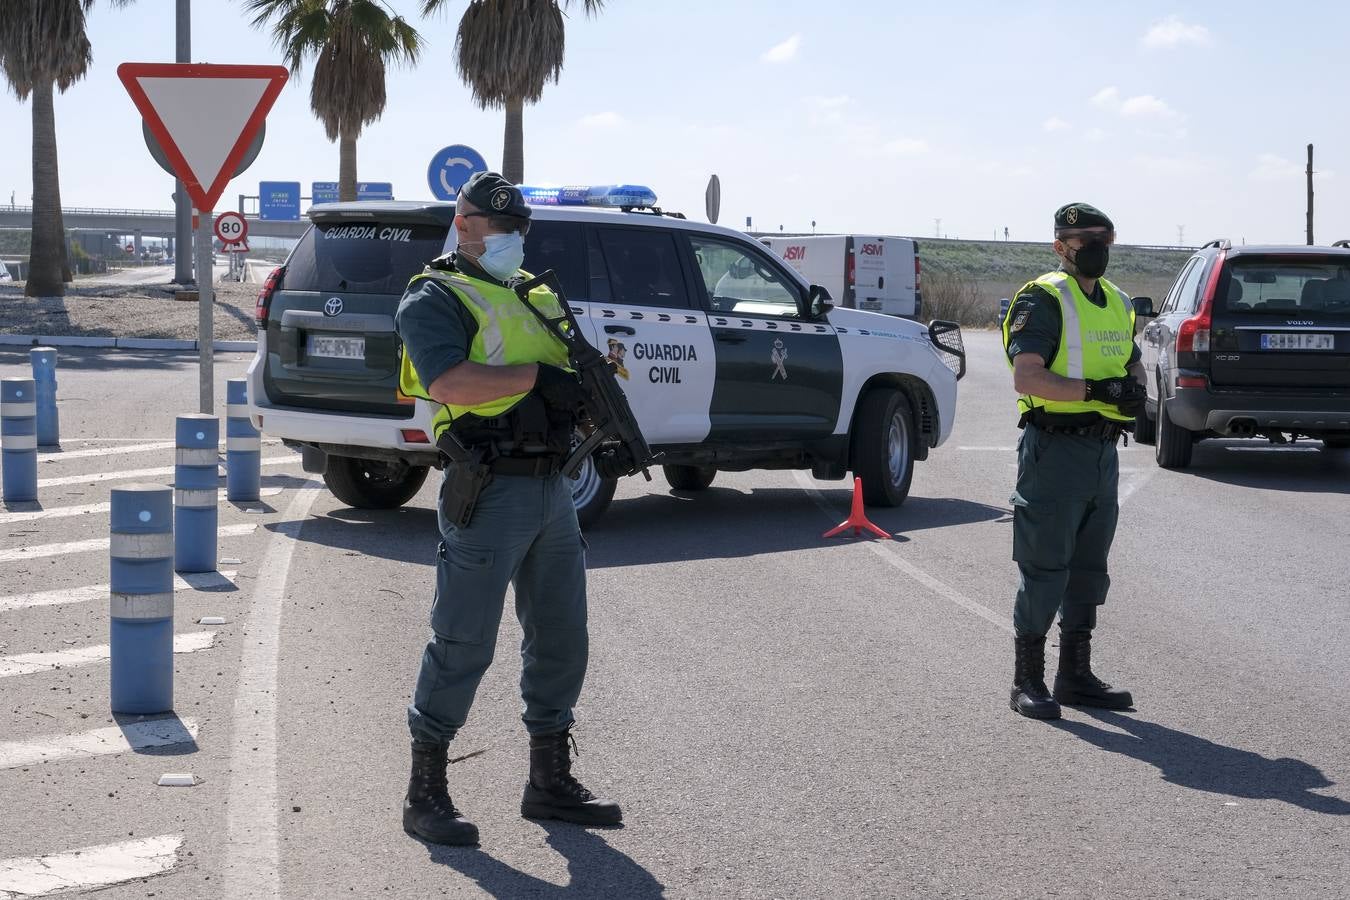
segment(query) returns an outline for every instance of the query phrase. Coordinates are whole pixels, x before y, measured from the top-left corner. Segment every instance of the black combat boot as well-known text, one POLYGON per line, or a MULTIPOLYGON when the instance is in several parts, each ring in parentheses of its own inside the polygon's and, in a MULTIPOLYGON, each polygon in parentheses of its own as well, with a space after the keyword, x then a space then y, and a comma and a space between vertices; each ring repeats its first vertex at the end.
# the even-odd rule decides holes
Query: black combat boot
POLYGON ((447 790, 447 744, 413 740, 412 745, 412 768, 408 791, 403 808, 403 823, 405 831, 433 843, 448 845, 476 845, 480 841, 477 827, 465 819, 453 804, 447 790))
POLYGON ((1050 695, 1044 681, 1044 650, 1046 637, 1015 636, 1015 673, 1010 695, 1010 708, 1024 716, 1039 719, 1059 719, 1061 714, 1060 706, 1050 695))
POLYGON ((521 805, 521 816, 532 819, 555 819, 583 825, 619 825, 622 821, 621 807, 615 802, 596 798, 572 776, 569 750, 577 747, 569 729, 560 732, 530 737, 530 774, 521 805))
POLYGON ((1134 705, 1130 691, 1115 689, 1095 676, 1091 669, 1090 658, 1090 632, 1061 632, 1059 667, 1054 682, 1053 698, 1066 705, 1090 706, 1116 710, 1129 709, 1134 705))

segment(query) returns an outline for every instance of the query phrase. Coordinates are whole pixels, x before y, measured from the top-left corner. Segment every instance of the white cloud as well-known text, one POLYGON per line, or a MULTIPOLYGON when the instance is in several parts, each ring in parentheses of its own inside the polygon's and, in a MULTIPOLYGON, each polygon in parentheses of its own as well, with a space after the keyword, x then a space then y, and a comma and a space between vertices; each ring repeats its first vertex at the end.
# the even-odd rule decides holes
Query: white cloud
POLYGON ((807 107, 808 117, 808 123, 813 126, 835 126, 844 122, 846 110, 854 104, 853 99, 847 95, 825 96, 807 96, 804 101, 807 107))
POLYGON ((1258 166, 1250 173, 1250 177, 1256 180, 1267 181, 1276 181, 1301 178, 1305 177, 1305 166, 1272 153, 1263 153, 1258 156, 1258 166))
POLYGON ((1071 130, 1072 126, 1066 121, 1057 117, 1052 117, 1043 122, 1043 129, 1048 132, 1057 132, 1071 130))
POLYGON ((784 63, 796 60, 802 41, 800 34, 795 34, 766 51, 761 57, 761 61, 769 63, 784 63))
POLYGON ((1095 143, 1101 142, 1106 140, 1108 136, 1107 132, 1100 128, 1093 128, 1083 134, 1083 139, 1088 142, 1095 143))
POLYGON ((584 116, 579 120, 581 125, 586 127, 603 128, 610 128, 617 127, 623 124, 623 119, 621 115, 616 112, 610 111, 601 112, 584 116))
POLYGON ((1179 17, 1175 15, 1167 17, 1151 26, 1141 41, 1148 49, 1171 49, 1185 45, 1206 46, 1212 44, 1212 37, 1207 27, 1203 25, 1186 23, 1179 17))
POLYGON ((1128 117, 1151 117, 1173 119, 1180 115, 1164 101, 1152 95, 1140 95, 1125 100, 1120 107, 1120 115, 1128 117))
POLYGON ((884 145, 883 149, 886 154, 896 156, 912 156, 927 153, 930 145, 925 140, 912 138, 900 138, 888 142, 884 145))
POLYGON ((809 96, 805 98, 807 103, 812 106, 819 109, 838 109, 846 107, 850 105, 854 102, 851 97, 844 95, 836 95, 827 97, 821 96, 809 96))
POLYGON ((1103 88, 1089 100, 1095 106, 1106 109, 1116 109, 1120 104, 1120 97, 1119 90, 1113 86, 1103 88))

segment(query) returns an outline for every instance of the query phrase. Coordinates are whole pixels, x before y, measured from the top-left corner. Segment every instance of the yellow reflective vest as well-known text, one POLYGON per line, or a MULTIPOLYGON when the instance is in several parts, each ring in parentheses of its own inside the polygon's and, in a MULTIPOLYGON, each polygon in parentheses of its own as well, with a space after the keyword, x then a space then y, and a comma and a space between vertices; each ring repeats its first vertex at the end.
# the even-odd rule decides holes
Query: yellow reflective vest
MULTIPOLYGON (((567 349, 527 308, 511 288, 460 273, 429 267, 410 281, 410 287, 423 278, 437 281, 470 312, 478 327, 469 349, 468 361, 486 365, 520 365, 532 363, 545 363, 563 368, 569 368, 567 349)), ((433 417, 434 439, 438 439, 454 420, 465 415, 493 418, 507 413, 526 396, 527 391, 473 406, 439 405, 433 417)), ((401 362, 399 384, 404 394, 437 403, 428 393, 413 365, 409 354, 405 351, 401 362)), ((541 285, 530 292, 531 301, 542 314, 550 318, 562 316, 562 310, 556 295, 541 285)))
MULTIPOLYGON (((1036 285, 1058 299, 1061 313, 1062 332, 1055 355, 1048 365, 1049 371, 1068 378, 1097 379, 1120 377, 1126 374, 1133 347, 1135 312, 1128 296, 1105 278, 1098 280, 1106 297, 1106 307, 1099 307, 1087 298, 1075 278, 1060 270, 1040 276, 1020 289, 1018 294, 1036 285)), ((1024 414, 1036 407, 1052 414, 1072 414, 1094 412, 1114 421, 1133 421, 1112 404, 1086 400, 1060 401, 1025 395, 1018 398, 1019 413, 1024 414)), ((1010 305, 1002 325, 1005 352, 1010 340, 1015 303, 1010 305)))

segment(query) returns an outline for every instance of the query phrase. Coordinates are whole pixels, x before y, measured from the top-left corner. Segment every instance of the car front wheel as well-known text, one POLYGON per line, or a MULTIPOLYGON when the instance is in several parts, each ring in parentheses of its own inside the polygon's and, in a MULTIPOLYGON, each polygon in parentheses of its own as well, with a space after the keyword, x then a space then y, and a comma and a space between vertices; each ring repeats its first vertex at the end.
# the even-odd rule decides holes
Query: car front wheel
POLYGON ((914 461, 914 432, 912 412, 908 400, 901 391, 890 389, 873 389, 863 396, 855 421, 853 440, 853 471, 862 481, 864 500, 869 505, 896 507, 901 505, 907 497, 912 480, 914 461))
POLYGON ((416 495, 427 477, 428 467, 411 465, 405 462, 368 459, 330 455, 324 477, 325 483, 334 496, 351 507, 361 509, 389 509, 401 507, 416 495))
POLYGON ((1170 469, 1181 469, 1190 465, 1193 447, 1193 433, 1186 429, 1173 423, 1167 412, 1167 402, 1160 396, 1158 405, 1157 430, 1155 449, 1155 459, 1160 467, 1170 469))
POLYGON ((581 465, 576 479, 571 482, 572 496, 580 527, 584 529, 590 528, 603 514, 611 503, 617 487, 617 479, 603 478, 597 471, 592 459, 588 457, 581 465))
POLYGON ((716 469, 712 467, 707 467, 683 465, 662 465, 663 473, 671 488, 675 490, 692 491, 702 491, 711 485, 716 475, 716 469))

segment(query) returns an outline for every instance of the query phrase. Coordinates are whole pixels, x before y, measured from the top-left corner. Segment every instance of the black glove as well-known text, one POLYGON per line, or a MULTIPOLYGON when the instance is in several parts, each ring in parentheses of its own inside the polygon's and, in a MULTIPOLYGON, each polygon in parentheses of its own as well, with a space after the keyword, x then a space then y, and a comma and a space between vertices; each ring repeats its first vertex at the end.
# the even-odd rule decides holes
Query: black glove
POLYGON ((534 390, 545 403, 551 407, 568 412, 579 414, 584 410, 588 397, 577 376, 563 369, 547 364, 539 363, 534 390))
POLYGON ((1087 389, 1087 399, 1098 402, 1114 405, 1126 416, 1136 416, 1143 409, 1146 396, 1146 389, 1134 376, 1128 375, 1120 377, 1086 381, 1087 389))
POLYGON ((592 460, 600 477, 608 479, 614 479, 627 476, 634 473, 637 468, 632 455, 625 446, 619 446, 603 448, 592 454, 592 460))

